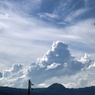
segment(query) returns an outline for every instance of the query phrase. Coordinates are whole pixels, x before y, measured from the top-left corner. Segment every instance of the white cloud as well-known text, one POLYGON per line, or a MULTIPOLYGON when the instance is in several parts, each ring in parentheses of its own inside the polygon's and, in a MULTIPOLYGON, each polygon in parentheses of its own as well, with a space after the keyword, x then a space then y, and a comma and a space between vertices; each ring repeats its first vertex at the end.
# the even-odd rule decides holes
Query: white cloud
POLYGON ((54 69, 58 67, 59 66, 61 65, 57 63, 52 63, 51 65, 47 65, 47 69, 46 70, 54 69))
POLYGON ((49 79, 45 80, 44 84, 45 83, 46 84, 50 84, 58 82, 59 83, 63 84, 65 87, 70 88, 78 88, 82 87, 80 88, 84 87, 95 86, 95 83, 94 78, 95 80, 94 74, 95 68, 93 69, 94 68, 90 69, 87 69, 80 71, 77 73, 73 75, 65 76, 57 77, 53 77, 49 79))
POLYGON ((37 14, 42 18, 49 19, 49 18, 54 19, 58 19, 59 18, 58 15, 54 14, 46 13, 39 13, 41 14, 37 14))
MULTIPOLYGON (((30 63, 33 59, 33 61, 37 59, 39 57, 43 55, 43 53, 47 51, 48 50, 51 43, 52 42, 58 40, 60 40, 68 43, 69 44, 70 44, 70 48, 73 49, 72 47, 74 47, 74 52, 76 50, 78 55, 80 51, 85 52, 83 51, 87 49, 81 49, 79 47, 82 47, 82 44, 84 44, 84 48, 85 47, 89 50, 85 51, 88 53, 89 51, 94 50, 94 31, 94 26, 92 25, 94 21, 90 19, 85 21, 83 21, 74 25, 70 27, 67 27, 63 29, 59 29, 54 27, 52 27, 36 19, 32 18, 26 18, 22 16, 14 14, 12 12, 8 14, 11 16, 7 17, 5 15, 0 17, 0 18, 2 21, 0 24, 1 28, 0 43, 1 45, 0 50, 1 56, 0 63, 5 65, 8 64, 7 66, 11 66, 11 64, 16 63, 18 62, 21 63, 30 63), (77 45, 76 44, 76 43, 81 43, 77 45), (85 41, 86 39, 88 42, 88 43, 85 41), (91 35, 92 36, 87 36, 87 35, 91 35), (87 48, 86 46, 86 45, 89 46, 87 48), (78 48, 80 49, 79 50, 77 50, 78 48), (72 44, 69 43, 74 43, 72 44), (90 32, 89 30, 90 28, 90 32), (18 55, 19 53, 19 57, 18 55), (6 61, 5 59, 6 57, 6 61), (8 63, 12 63, 10 64, 8 63), (82 28, 79 28, 80 27, 82 28), (88 28, 85 28, 86 27, 88 28), (92 49, 89 49, 90 48, 92 49), (41 51, 42 50, 44 51, 41 51)), ((4 13, 6 14, 5 10, 4 13)))
MULTIPOLYGON (((3 87, 3 85, 17 87, 26 87, 27 83, 27 79, 29 78, 34 82, 38 84, 44 82, 46 82, 43 84, 50 84, 54 82, 58 82, 62 83, 66 85, 72 85, 69 87, 80 87, 94 85, 95 83, 94 79, 93 75, 94 77, 95 66, 94 62, 85 55, 85 56, 81 58, 81 62, 80 60, 75 60, 68 48, 68 44, 69 44, 69 48, 74 51, 73 54, 77 55, 81 53, 87 52, 88 54, 95 55, 95 34, 94 29, 95 31, 95 27, 93 24, 95 20, 95 19, 91 19, 80 21, 74 25, 68 26, 64 28, 57 28, 53 26, 47 24, 35 18, 31 17, 26 17, 28 16, 22 14, 21 10, 18 9, 18 14, 13 12, 12 9, 14 5, 15 4, 12 5, 11 3, 0 1, 2 3, 7 5, 9 9, 5 10, 4 7, 0 10, 0 62, 0 70, 1 72, 4 68, 3 76, 0 80, 0 83, 3 87), (10 67, 13 63, 23 63, 25 67, 24 67, 21 65, 13 65, 11 69, 5 69, 10 67), (37 59, 38 58, 40 59, 30 65, 28 64, 33 61, 37 59), (50 50, 48 50, 50 46, 51 42, 52 42, 55 41, 53 44, 50 50), (38 57, 40 57, 44 54, 45 55, 41 58, 40 58, 38 57), (67 44, 63 43, 62 41, 66 42, 67 44), (81 78, 84 76, 86 78, 81 78), (62 40, 60 41, 56 41, 57 40, 62 40), (30 67, 26 67, 28 65, 30 67), (45 54, 43 53, 46 52, 45 54)), ((31 4, 30 2, 28 9, 25 4, 23 5, 22 6, 23 10, 28 11, 33 1, 34 6, 38 5, 37 9, 38 8, 41 1, 33 0, 31 0, 31 4)), ((72 17, 76 18, 78 16, 82 14, 88 10, 84 9, 81 9, 73 13, 72 17)), ((45 16, 51 18, 58 18, 58 16, 54 14, 50 14, 46 13, 45 16)), ((18 5, 20 9, 20 7, 18 4, 17 7, 18 5)))
POLYGON ((86 63, 90 61, 89 55, 85 54, 84 57, 83 57, 79 60, 83 63, 86 63))
POLYGON ((17 77, 21 75, 23 73, 21 71, 23 66, 20 64, 13 64, 12 68, 8 70, 4 70, 3 73, 3 77, 6 78, 6 77, 11 78, 17 77))
POLYGON ((14 1, 16 0, 9 1, 11 0, 2 0, 4 1, 1 0, 0 3, 1 7, 1 11, 2 10, 6 8, 6 11, 10 11, 22 14, 22 13, 26 15, 28 13, 33 13, 31 12, 39 8, 42 0, 19 0, 21 1, 18 0, 14 1), (36 6, 36 7, 35 8, 35 6, 36 6))
POLYGON ((38 87, 43 88, 47 87, 49 86, 44 83, 40 84, 39 83, 38 87))
POLYGON ((57 42, 53 42, 52 48, 49 50, 47 52, 43 57, 44 58, 41 58, 38 62, 39 64, 39 61, 43 63, 46 63, 48 66, 48 64, 57 63, 64 63, 72 60, 73 58, 70 53, 68 49, 68 46, 64 43, 60 41, 55 41, 57 42))
POLYGON ((88 69, 94 69, 95 67, 95 62, 89 66, 88 69))
POLYGON ((80 9, 79 9, 70 13, 65 19, 65 21, 70 22, 72 23, 74 19, 75 19, 80 16, 86 13, 89 9, 87 8, 82 8, 80 9))
POLYGON ((80 78, 78 81, 79 88, 80 87, 84 87, 88 86, 88 80, 86 79, 80 78))
POLYGON ((10 70, 5 70, 3 71, 3 75, 1 79, 0 77, 0 83, 1 81, 0 85, 4 86, 15 87, 20 88, 21 87, 26 88, 27 84, 28 77, 25 76, 23 70, 23 65, 19 64, 13 64, 12 68, 8 69, 10 70))
MULTIPOLYGON (((54 42, 51 49, 45 54, 43 58, 41 58, 36 62, 33 63, 27 67, 25 67, 22 65, 18 64, 14 64, 11 69, 3 71, 3 76, 1 79, 0 77, 1 85, 16 87, 25 87, 26 89, 27 84, 27 80, 30 79, 34 82, 36 86, 41 86, 39 87, 45 86, 45 87, 51 84, 56 82, 61 83, 67 87, 80 87, 91 86, 92 83, 94 86, 94 77, 92 77, 94 73, 95 69, 94 70, 95 65, 94 67, 95 62, 90 59, 88 59, 92 61, 83 61, 83 59, 81 62, 77 60, 74 59, 67 47, 69 46, 61 41, 57 41, 55 42, 54 42), (20 83, 19 84, 19 85, 16 84, 20 83), (41 64, 43 65, 38 65, 41 64)), ((87 55, 86 55, 82 58, 86 58, 86 60, 87 60, 87 55)))

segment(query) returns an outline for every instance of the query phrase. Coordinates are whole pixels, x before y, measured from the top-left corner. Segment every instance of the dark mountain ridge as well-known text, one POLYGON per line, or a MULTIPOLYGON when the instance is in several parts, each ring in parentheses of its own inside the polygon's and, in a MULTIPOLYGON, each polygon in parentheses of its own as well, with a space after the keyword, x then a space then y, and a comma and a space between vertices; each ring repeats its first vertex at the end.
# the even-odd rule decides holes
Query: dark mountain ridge
MULTIPOLYGON (((53 84, 47 88, 34 88, 34 90, 31 90, 31 95, 95 95, 95 87, 94 86, 90 87, 82 88, 73 89, 75 88, 68 89, 70 88, 65 88, 63 85, 56 83, 54 84, 53 84)), ((20 89, 16 88, 4 87, 0 87, 0 95, 29 95, 27 93, 27 89, 20 89)))

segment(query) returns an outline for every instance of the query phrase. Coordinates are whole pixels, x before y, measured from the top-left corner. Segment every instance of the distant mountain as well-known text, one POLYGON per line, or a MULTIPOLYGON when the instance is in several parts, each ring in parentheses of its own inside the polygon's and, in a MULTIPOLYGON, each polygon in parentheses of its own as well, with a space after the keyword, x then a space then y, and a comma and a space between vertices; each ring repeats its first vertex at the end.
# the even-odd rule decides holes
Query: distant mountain
MULTIPOLYGON (((95 87, 93 86, 94 87, 90 87, 75 89, 71 89, 65 88, 63 85, 56 83, 54 84, 53 84, 47 88, 36 88, 33 90, 31 90, 31 95, 95 95, 95 87)), ((20 89, 5 87, 0 87, 0 95, 29 95, 27 93, 27 89, 20 89)))
POLYGON ((46 89, 50 89, 51 91, 51 89, 56 90, 65 90, 66 89, 63 85, 56 83, 53 84, 46 89))

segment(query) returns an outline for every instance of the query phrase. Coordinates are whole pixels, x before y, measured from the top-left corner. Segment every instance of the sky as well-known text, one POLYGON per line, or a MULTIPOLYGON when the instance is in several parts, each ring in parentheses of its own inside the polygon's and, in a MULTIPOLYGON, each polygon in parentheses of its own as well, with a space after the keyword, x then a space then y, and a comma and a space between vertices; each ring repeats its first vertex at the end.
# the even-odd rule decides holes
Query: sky
POLYGON ((65 87, 70 88, 78 88, 82 87, 95 86, 95 79, 94 75, 95 69, 95 18, 95 0, 0 0, 0 86, 6 86, 20 88, 27 88, 27 82, 29 78, 35 85, 35 87, 46 87, 52 84, 53 83, 60 83, 64 85, 65 87))

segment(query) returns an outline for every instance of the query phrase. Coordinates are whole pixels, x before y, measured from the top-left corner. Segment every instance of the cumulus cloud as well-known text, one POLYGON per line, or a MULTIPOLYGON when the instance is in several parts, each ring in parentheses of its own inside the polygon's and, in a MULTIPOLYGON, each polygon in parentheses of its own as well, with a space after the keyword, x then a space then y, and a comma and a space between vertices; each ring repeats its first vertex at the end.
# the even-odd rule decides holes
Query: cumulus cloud
POLYGON ((89 62, 90 61, 89 56, 90 55, 85 54, 84 57, 81 57, 80 61, 83 63, 89 62))
POLYGON ((53 42, 53 44, 50 50, 49 49, 45 55, 41 58, 40 57, 37 61, 26 67, 20 64, 13 64, 12 68, 8 70, 5 70, 4 69, 2 78, 0 78, 0 80, 2 83, 1 85, 16 87, 26 87, 27 83, 27 80, 30 79, 36 84, 36 86, 42 87, 45 86, 45 87, 49 85, 50 84, 57 82, 61 83, 67 87, 82 87, 89 86, 93 84, 94 86, 94 81, 92 77, 94 73, 95 69, 95 65, 94 61, 87 57, 89 56, 86 53, 80 60, 76 60, 71 54, 68 48, 68 45, 61 41, 55 41, 57 42, 53 42), (16 84, 20 83, 19 84, 19 85, 16 84))
POLYGON ((25 88, 27 87, 27 81, 29 78, 24 75, 23 65, 19 64, 13 64, 11 68, 8 70, 4 70, 1 78, 0 79, 1 84, 0 85, 5 86, 13 87, 20 88, 22 87, 25 88))
MULTIPOLYGON (((8 77, 9 78, 13 78, 17 76, 18 78, 18 74, 20 77, 20 71, 22 70, 23 66, 24 65, 18 64, 13 64, 11 69, 7 70, 4 70, 3 72, 3 76, 4 78, 8 77)), ((21 72, 21 74, 22 74, 22 73, 21 72)))
POLYGON ((64 63, 72 60, 73 58, 71 55, 69 50, 67 49, 68 47, 66 44, 60 41, 55 41, 57 42, 53 42, 52 48, 48 51, 47 52, 43 57, 44 58, 39 59, 38 64, 39 62, 39 61, 46 64, 50 64, 55 62, 56 63, 64 63))
POLYGON ((60 75, 65 74, 71 74, 76 72, 80 70, 81 70, 81 69, 83 66, 84 65, 80 62, 76 60, 75 59, 71 54, 69 50, 68 49, 68 45, 67 45, 64 43, 60 41, 57 41, 53 43, 51 50, 47 51, 47 53, 42 57, 44 58, 40 58, 37 62, 37 64, 44 64, 42 65, 46 67, 43 68, 47 67, 47 69, 54 68, 54 67, 58 67, 57 72, 59 72, 61 73, 58 75, 62 74, 60 75), (64 72, 60 72, 61 70, 64 72))
MULTIPOLYGON (((67 42, 69 44, 71 51, 73 48, 75 55, 77 55, 81 53, 79 52, 83 53, 85 52, 93 54, 95 53, 95 31, 94 33, 95 28, 93 24, 95 19, 82 20, 75 24, 68 27, 68 26, 63 29, 62 27, 61 29, 54 27, 52 27, 35 18, 24 16, 26 17, 21 16, 23 15, 21 10, 29 12, 38 8, 40 3, 41 3, 41 0, 28 0, 30 2, 27 2, 27 0, 22 0, 14 2, 16 0, 14 0, 10 2, 10 0, 2 0, 4 1, 0 1, 1 6, 0 7, 2 7, 0 11, 0 18, 2 22, 0 24, 0 65, 2 69, 5 69, 5 65, 8 69, 12 63, 20 63, 18 62, 24 63, 25 66, 33 60, 33 62, 37 58, 38 58, 37 61, 26 67, 21 66, 23 65, 18 65, 14 64, 11 69, 4 70, 3 73, 2 78, 0 78, 0 83, 3 85, 21 87, 26 87, 27 83, 27 79, 29 78, 34 82, 38 84, 45 81, 45 80, 49 80, 48 84, 53 83, 52 79, 56 77, 56 82, 60 81, 61 83, 66 79, 67 81, 69 77, 72 79, 62 84, 70 85, 76 87, 81 87, 82 83, 85 85, 94 85, 95 83, 95 82, 92 77, 94 74, 94 69, 95 65, 93 61, 89 58, 87 54, 79 60, 75 59, 68 48, 67 42), (57 40, 63 40, 54 42, 50 50, 48 50, 50 45, 52 41, 57 40), (42 55, 45 51, 47 51, 41 59, 37 57, 42 56, 42 55), (17 11, 16 10, 21 13, 15 13, 12 11, 17 11), (19 82, 20 86, 16 86, 19 82), (63 79, 63 80, 58 80, 58 78, 63 79), (65 77, 68 76, 68 77, 64 79, 63 76, 65 77), (65 43, 61 41, 65 41, 67 43, 65 43), (84 76, 85 74, 85 78, 81 78, 84 76), (6 8, 6 10, 4 6, 8 7, 6 8), (20 10, 21 6, 23 8, 20 10), (32 3, 34 5, 32 6, 31 5, 32 3), (74 79, 74 81, 70 81, 74 79)), ((57 19, 60 17, 57 13, 61 14, 62 13, 67 17, 66 13, 68 8, 70 9, 68 4, 70 4, 72 0, 67 0, 67 1, 61 0, 63 2, 64 1, 64 4, 63 3, 59 3, 63 5, 56 8, 57 10, 53 13, 48 13, 38 14, 41 16, 46 18, 57 19), (65 11, 64 12, 60 12, 60 9, 65 11)), ((75 19, 77 16, 81 16, 81 14, 85 13, 89 9, 81 8, 71 13, 71 19, 75 19)), ((90 0, 86 0, 84 1, 88 1, 90 0)), ((64 18, 63 15, 62 18, 64 18)), ((70 11, 69 9, 68 12, 70 11)))
POLYGON ((95 80, 94 82, 95 76, 94 78, 95 67, 93 68, 94 67, 88 69, 88 68, 82 70, 75 74, 67 76, 55 77, 48 79, 44 81, 45 84, 49 84, 57 82, 62 83, 65 87, 70 88, 81 88, 79 87, 83 88, 81 87, 95 86, 95 80))
MULTIPOLYGON (((75 60, 75 59, 71 54, 67 47, 69 46, 64 43, 60 41, 55 41, 57 42, 54 42, 51 49, 46 52, 48 53, 44 54, 43 58, 39 58, 36 63, 31 64, 31 66, 29 66, 29 68, 25 71, 27 72, 26 75, 30 77, 31 77, 32 80, 37 82, 38 83, 42 82, 56 76, 56 77, 60 76, 58 77, 65 76, 70 76, 75 74, 81 71, 86 69, 87 68, 91 65, 92 61, 85 61, 85 63, 82 59, 82 61, 75 60), (39 74, 39 76, 36 75, 39 74), (57 73, 54 73, 55 72, 57 73)), ((87 54, 83 57, 85 60, 85 57, 87 54)))
POLYGON ((57 63, 53 63, 50 65, 48 65, 46 70, 57 68, 57 67, 61 65, 57 63))
MULTIPOLYGON (((67 27, 63 29, 63 28, 60 29, 42 22, 35 18, 28 16, 21 16, 24 15, 21 10, 17 9, 19 10, 17 11, 21 13, 16 13, 13 7, 14 5, 15 4, 18 8, 22 6, 24 7, 24 6, 28 7, 30 7, 31 4, 35 5, 36 3, 39 7, 39 5, 41 2, 41 0, 28 0, 30 1, 26 3, 26 0, 18 0, 15 2, 15 0, 1 0, 0 2, 1 6, 0 7, 4 7, 2 8, 0 8, 0 18, 2 21, 0 24, 0 45, 1 43, 0 50, 0 62, 2 65, 1 72, 5 67, 8 68, 10 67, 12 63, 20 62, 25 64, 28 63, 29 63, 33 60, 34 61, 38 58, 42 56, 44 52, 46 52, 49 48, 52 41, 57 40, 61 40, 67 42, 70 46, 70 48, 74 50, 75 55, 79 55, 82 50, 82 53, 92 51, 93 54, 94 52, 94 42, 95 36, 94 38, 95 33, 93 31, 95 30, 93 25, 92 24, 94 23, 94 19, 90 19, 85 21, 81 21, 80 23, 76 23, 76 24, 69 27, 67 25, 67 27), (4 5, 9 6, 12 8, 7 8, 3 6, 4 5), (19 51, 21 53, 18 55, 19 51), (91 35, 92 36, 87 36, 87 35, 91 35), (21 4, 21 6, 17 6, 21 4), (29 6, 28 5, 29 2, 30 4, 29 5, 29 6), (31 2, 35 2, 33 3, 31 3, 31 2), (43 51, 40 50, 42 49, 43 51), (22 4, 23 3, 25 4, 22 4), (7 9, 7 12, 6 10, 7 9), (78 52, 75 52, 76 51, 78 52)), ((52 19, 58 16, 59 15, 55 12, 53 13, 49 13, 45 12, 47 16, 52 17, 52 19)), ((65 3, 60 3, 64 5, 64 9, 65 9, 65 5, 68 6, 67 2, 69 1, 67 0, 66 2, 63 0, 61 0, 62 2, 64 1, 65 3)), ((81 11, 80 9, 79 13, 81 11)), ((59 7, 58 9, 60 10, 59 7)), ((47 0, 46 2, 48 2, 47 0)), ((59 0, 58 2, 60 2, 59 0)), ((62 13, 64 13, 63 11, 62 13)), ((27 8, 26 9, 27 11, 27 8)))

